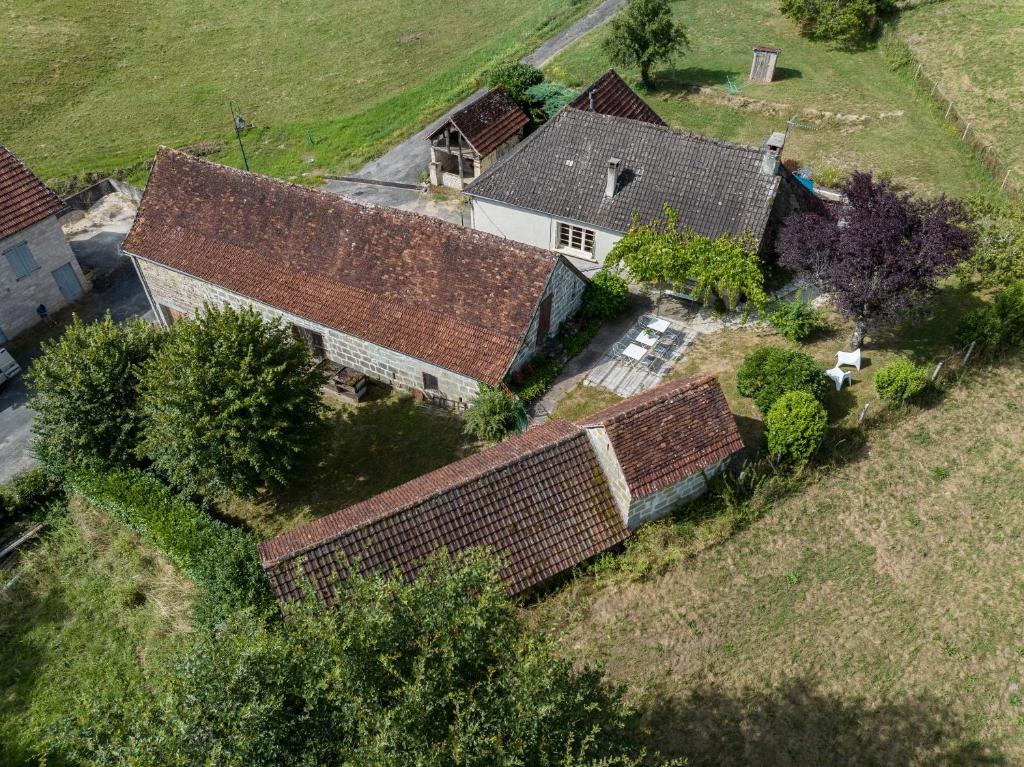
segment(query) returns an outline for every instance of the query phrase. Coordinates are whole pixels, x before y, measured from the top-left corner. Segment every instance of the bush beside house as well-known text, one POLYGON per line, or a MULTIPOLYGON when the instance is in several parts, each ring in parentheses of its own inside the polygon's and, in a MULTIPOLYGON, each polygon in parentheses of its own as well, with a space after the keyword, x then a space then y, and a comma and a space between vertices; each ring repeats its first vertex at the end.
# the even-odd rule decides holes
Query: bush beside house
POLYGON ((789 461, 798 466, 806 464, 819 448, 828 428, 826 411, 820 402, 812 395, 805 391, 790 391, 777 398, 765 417, 765 433, 769 454, 773 457, 789 461))
POLYGON ((737 386, 741 395, 752 398, 762 414, 767 414, 778 399, 788 392, 802 391, 807 393, 820 403, 824 403, 828 389, 828 381, 823 374, 823 370, 808 354, 779 347, 765 346, 756 349, 745 358, 737 374, 737 386))

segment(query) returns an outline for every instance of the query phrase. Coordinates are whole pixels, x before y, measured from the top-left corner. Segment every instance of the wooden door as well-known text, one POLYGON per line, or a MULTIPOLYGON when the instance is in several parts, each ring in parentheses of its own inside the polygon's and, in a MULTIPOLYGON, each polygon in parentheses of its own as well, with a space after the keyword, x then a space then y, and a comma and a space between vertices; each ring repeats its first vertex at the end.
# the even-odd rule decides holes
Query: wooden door
POLYGON ((539 315, 536 340, 537 345, 541 345, 545 342, 550 331, 553 296, 548 294, 541 303, 539 310, 539 315))

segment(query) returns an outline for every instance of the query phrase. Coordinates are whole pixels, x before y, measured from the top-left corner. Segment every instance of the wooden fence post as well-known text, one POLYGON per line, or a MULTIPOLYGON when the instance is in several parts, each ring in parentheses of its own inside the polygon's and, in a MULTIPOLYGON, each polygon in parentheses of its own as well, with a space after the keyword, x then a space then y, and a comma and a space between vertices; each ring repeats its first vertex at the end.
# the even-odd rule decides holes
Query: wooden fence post
POLYGON ((931 381, 934 382, 937 378, 939 374, 943 367, 944 363, 940 361, 937 365, 931 377, 931 381))
POLYGON ((950 101, 947 108, 945 115, 945 119, 949 120, 948 119, 953 106, 952 101, 950 101))
POLYGON ((1004 190, 1010 174, 1010 170, 1008 169, 1005 174, 1004 179, 1000 187, 1001 191, 1004 190))
POLYGON ((972 123, 968 122, 964 130, 963 134, 961 138, 962 142, 966 140, 966 137, 972 123))
POLYGON ((869 403, 865 403, 859 415, 857 426, 860 427, 865 417, 869 407, 869 403))
POLYGON ((967 350, 963 361, 963 365, 967 364, 972 354, 976 344, 976 340, 972 341, 967 350))

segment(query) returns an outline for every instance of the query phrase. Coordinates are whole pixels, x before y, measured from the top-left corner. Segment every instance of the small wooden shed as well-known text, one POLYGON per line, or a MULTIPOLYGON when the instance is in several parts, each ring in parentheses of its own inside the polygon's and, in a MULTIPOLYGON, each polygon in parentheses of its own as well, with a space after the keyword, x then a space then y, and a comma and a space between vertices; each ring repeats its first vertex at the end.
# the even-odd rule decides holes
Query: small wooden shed
POLYGON ((751 82, 760 83, 770 83, 773 79, 777 59, 781 51, 780 49, 762 46, 757 46, 753 48, 753 59, 752 66, 749 78, 751 82))

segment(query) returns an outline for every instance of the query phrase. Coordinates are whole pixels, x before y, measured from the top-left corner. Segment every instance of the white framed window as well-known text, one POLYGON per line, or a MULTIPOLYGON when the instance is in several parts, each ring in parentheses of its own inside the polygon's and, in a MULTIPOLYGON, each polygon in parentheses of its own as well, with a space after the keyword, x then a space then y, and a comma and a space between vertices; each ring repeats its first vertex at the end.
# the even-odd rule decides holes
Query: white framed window
POLYGON ((556 248, 561 251, 567 251, 593 260, 594 254, 595 232, 587 228, 558 221, 556 225, 556 248))

